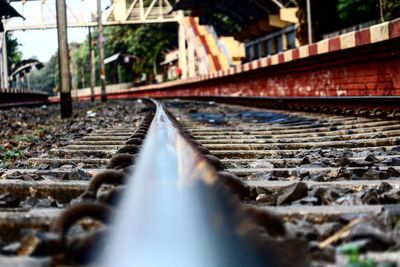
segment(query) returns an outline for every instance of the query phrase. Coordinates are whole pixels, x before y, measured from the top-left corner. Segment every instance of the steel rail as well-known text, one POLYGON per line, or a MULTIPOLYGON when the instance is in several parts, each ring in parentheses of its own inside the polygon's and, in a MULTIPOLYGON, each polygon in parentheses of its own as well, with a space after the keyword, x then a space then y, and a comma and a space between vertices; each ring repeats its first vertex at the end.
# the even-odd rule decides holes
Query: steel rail
POLYGON ((217 173, 196 149, 188 141, 160 103, 154 102, 157 107, 156 114, 152 122, 134 170, 129 176, 126 190, 123 195, 112 225, 112 232, 107 243, 107 247, 96 265, 105 267, 118 266, 174 267, 269 266, 277 265, 262 263, 261 257, 252 246, 249 240, 238 236, 235 231, 235 210, 228 204, 235 201, 221 201, 222 196, 217 173))

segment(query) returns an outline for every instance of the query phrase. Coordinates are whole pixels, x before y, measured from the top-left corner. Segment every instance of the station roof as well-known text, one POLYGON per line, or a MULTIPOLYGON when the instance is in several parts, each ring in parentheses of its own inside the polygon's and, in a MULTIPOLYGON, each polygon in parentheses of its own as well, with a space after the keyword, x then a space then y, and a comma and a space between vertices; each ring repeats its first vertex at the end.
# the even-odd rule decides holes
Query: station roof
MULTIPOLYGON (((23 16, 18 13, 11 5, 4 0, 0 0, 0 18, 4 16, 5 17, 22 17, 23 19, 23 16)), ((4 32, 3 23, 0 22, 0 32, 4 32)))
POLYGON ((9 76, 14 76, 21 73, 28 73, 33 69, 31 68, 40 69, 44 67, 44 64, 38 60, 33 58, 29 59, 26 59, 21 61, 13 70, 11 75, 9 76))
POLYGON ((269 14, 274 14, 279 13, 279 9, 293 2, 289 0, 245 0, 247 1, 239 0, 205 0, 201 1, 195 0, 179 0, 174 6, 174 10, 205 10, 208 12, 220 12, 225 14, 230 17, 234 20, 241 24, 245 25, 250 23, 251 21, 264 19, 269 14))
POLYGON ((0 0, 0 18, 1 16, 12 17, 24 17, 18 13, 13 7, 4 0, 0 0))
POLYGON ((116 54, 115 54, 105 59, 104 62, 105 65, 118 60, 120 58, 121 54, 122 53, 118 53, 116 54))

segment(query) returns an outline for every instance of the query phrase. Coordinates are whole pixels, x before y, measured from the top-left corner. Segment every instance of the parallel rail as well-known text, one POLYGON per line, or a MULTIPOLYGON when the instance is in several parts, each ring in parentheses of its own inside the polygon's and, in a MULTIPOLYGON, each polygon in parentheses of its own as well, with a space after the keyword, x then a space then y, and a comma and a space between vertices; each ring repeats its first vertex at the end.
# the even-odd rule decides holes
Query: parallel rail
POLYGON ((46 93, 38 91, 32 91, 21 89, 0 89, 0 108, 5 108, 23 106, 36 105, 48 103, 48 99, 49 95, 46 93))

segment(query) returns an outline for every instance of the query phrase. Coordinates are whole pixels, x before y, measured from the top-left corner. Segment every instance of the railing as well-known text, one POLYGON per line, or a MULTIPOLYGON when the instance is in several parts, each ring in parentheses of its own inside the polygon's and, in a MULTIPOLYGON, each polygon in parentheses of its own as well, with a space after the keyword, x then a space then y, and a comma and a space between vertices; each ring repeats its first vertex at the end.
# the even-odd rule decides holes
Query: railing
POLYGON ((0 93, 17 94, 25 93, 45 95, 49 95, 48 94, 47 92, 32 90, 25 89, 19 88, 10 88, 6 89, 4 88, 0 88, 0 93))
POLYGON ((46 92, 15 88, 8 89, 0 89, 0 107, 3 108, 17 106, 25 105, 38 104, 47 103, 49 95, 46 92))
POLYGON ((274 32, 257 39, 250 41, 245 44, 246 52, 246 57, 247 61, 249 61, 271 55, 287 50, 297 47, 296 40, 296 26, 294 25, 286 28, 282 30, 274 32))
MULTIPOLYGON (((111 84, 106 86, 107 93, 116 93, 122 90, 125 90, 134 87, 134 83, 130 82, 129 83, 111 84)), ((71 93, 72 96, 75 97, 86 96, 90 96, 91 92, 91 88, 83 88, 81 89, 73 89, 71 93)), ((96 86, 95 88, 94 86, 94 91, 95 95, 100 95, 101 93, 101 88, 100 86, 96 86)))
POLYGON ((324 34, 322 39, 326 39, 341 35, 342 34, 343 34, 355 31, 362 29, 367 28, 374 25, 381 23, 381 21, 379 20, 373 20, 368 22, 367 22, 352 26, 353 27, 350 27, 326 34, 324 34))

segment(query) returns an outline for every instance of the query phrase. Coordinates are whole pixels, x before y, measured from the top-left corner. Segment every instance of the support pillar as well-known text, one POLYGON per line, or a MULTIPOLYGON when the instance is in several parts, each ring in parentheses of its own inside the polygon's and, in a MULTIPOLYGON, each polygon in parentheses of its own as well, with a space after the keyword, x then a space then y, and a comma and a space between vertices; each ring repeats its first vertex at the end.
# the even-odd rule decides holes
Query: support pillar
POLYGON ((195 77, 196 75, 196 68, 195 55, 195 51, 194 40, 192 39, 188 41, 188 50, 187 48, 188 56, 188 69, 189 77, 195 77))
POLYGON ((102 15, 101 4, 101 0, 97 0, 97 4, 98 22, 98 36, 99 56, 99 61, 100 67, 99 65, 100 75, 101 96, 101 100, 102 102, 106 102, 107 101, 106 88, 106 76, 105 72, 104 55, 104 35, 103 30, 102 15))
POLYGON ((184 20, 184 16, 182 12, 181 11, 179 22, 178 31, 179 58, 179 67, 182 71, 182 75, 181 78, 186 80, 188 73, 187 55, 186 46, 185 29, 184 20))
POLYGON ((90 85, 91 101, 94 102, 95 100, 95 94, 94 90, 95 86, 95 77, 94 58, 94 51, 92 47, 92 40, 91 31, 91 27, 88 27, 88 33, 89 51, 89 65, 90 81, 90 85))
POLYGON ((308 34, 308 44, 311 44, 313 41, 312 37, 313 35, 312 22, 311 5, 311 0, 307 0, 306 2, 307 6, 307 16, 308 34))
MULTIPOLYGON (((7 44, 6 31, 0 33, 0 60, 0 89, 9 89, 8 65, 7 44)), ((5 24, 4 21, 0 21, 0 23, 3 23, 3 28, 5 28, 5 24)))
POLYGON ((58 46, 59 62, 60 88, 61 117, 62 118, 70 118, 72 115, 72 110, 71 87, 71 81, 69 65, 69 53, 67 33, 67 26, 66 5, 65 0, 56 0, 57 22, 58 46))
POLYGON ((3 42, 2 48, 2 52, 3 60, 2 58, 3 68, 3 75, 4 83, 3 88, 5 89, 9 89, 9 85, 8 66, 8 59, 7 48, 7 44, 6 31, 5 31, 2 38, 3 42))
POLYGON ((4 41, 5 35, 4 33, 0 33, 0 42, 1 40, 0 47, 0 89, 3 89, 4 87, 4 61, 4 41))

